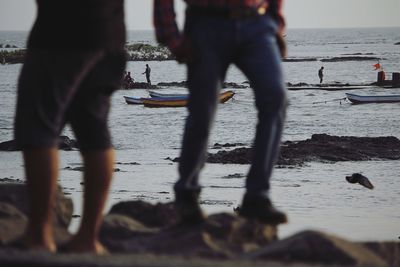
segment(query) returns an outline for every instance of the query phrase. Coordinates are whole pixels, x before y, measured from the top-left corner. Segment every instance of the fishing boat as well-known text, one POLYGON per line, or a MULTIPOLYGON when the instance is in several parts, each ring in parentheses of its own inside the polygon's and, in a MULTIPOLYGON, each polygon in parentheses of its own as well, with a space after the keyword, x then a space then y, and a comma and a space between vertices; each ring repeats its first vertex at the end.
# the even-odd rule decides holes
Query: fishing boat
POLYGON ((165 98, 178 98, 187 99, 189 95, 187 94, 169 94, 161 93, 153 91, 149 91, 149 95, 152 97, 165 98))
POLYGON ((137 104, 135 105, 143 104, 143 102, 142 98, 134 97, 124 96, 124 98, 127 104, 137 104))
MULTIPOLYGON (((184 99, 172 98, 168 99, 160 97, 156 98, 144 98, 142 99, 144 106, 149 107, 184 107, 187 105, 188 99, 184 99)), ((224 103, 233 97, 235 93, 234 92, 229 90, 224 92, 219 95, 219 99, 220 103, 224 103)))
POLYGON ((400 102, 400 95, 359 95, 350 93, 346 93, 347 99, 353 103, 355 104, 372 103, 389 103, 400 102))

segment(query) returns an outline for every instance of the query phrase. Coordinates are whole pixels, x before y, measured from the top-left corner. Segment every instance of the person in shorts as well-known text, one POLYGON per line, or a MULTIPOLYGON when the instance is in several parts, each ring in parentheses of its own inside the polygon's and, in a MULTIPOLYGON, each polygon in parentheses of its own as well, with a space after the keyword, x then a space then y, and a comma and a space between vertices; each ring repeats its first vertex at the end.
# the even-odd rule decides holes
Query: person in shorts
POLYGON ((116 89, 120 88, 126 63, 124 50, 125 32, 123 0, 71 0, 67 1, 57 0, 37 0, 37 17, 29 36, 25 61, 19 77, 17 104, 15 119, 15 137, 17 144, 23 152, 30 210, 29 219, 23 241, 24 245, 31 249, 55 252, 57 248, 53 232, 52 218, 59 167, 58 139, 66 124, 70 125, 76 137, 83 160, 84 195, 82 220, 78 232, 63 247, 73 252, 86 252, 102 254, 107 251, 97 239, 102 220, 102 214, 113 174, 114 154, 107 120, 110 108, 111 95, 116 89))

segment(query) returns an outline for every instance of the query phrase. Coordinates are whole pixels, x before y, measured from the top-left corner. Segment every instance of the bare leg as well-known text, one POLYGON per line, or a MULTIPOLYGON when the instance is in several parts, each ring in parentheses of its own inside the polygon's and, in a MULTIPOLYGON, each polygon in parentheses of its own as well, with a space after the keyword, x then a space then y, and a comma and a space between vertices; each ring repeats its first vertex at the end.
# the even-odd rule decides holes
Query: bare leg
POLYGON ((98 236, 102 221, 102 214, 107 197, 113 173, 114 155, 114 149, 109 149, 101 151, 96 151, 83 153, 84 167, 84 174, 85 190, 83 211, 83 215, 80 227, 76 235, 68 244, 68 250, 76 252, 87 252, 99 254, 106 254, 106 249, 99 243, 98 236))
POLYGON ((35 149, 25 150, 23 153, 25 164, 25 171, 28 188, 28 197, 30 208, 29 220, 26 231, 25 240, 26 245, 31 249, 44 250, 52 252, 56 252, 56 247, 53 235, 52 217, 54 204, 58 171, 58 148, 41 148, 39 149, 35 149))

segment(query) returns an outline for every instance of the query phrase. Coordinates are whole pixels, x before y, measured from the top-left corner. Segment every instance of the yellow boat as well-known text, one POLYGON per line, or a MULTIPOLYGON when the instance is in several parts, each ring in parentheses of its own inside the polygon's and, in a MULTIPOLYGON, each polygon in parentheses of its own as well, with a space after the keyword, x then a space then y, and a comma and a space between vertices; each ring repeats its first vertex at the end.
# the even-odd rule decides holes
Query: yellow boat
MULTIPOLYGON (((183 107, 187 106, 188 100, 186 99, 178 99, 174 100, 168 99, 159 99, 145 98, 147 99, 142 99, 144 106, 149 107, 183 107)), ((219 95, 219 99, 220 103, 224 103, 233 97, 236 94, 232 91, 229 90, 224 92, 219 95)))

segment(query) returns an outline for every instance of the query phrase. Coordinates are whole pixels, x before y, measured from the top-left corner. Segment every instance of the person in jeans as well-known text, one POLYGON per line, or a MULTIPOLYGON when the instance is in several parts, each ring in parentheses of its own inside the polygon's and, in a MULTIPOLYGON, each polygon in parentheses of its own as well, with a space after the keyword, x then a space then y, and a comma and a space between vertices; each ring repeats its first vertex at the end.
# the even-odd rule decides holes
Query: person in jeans
POLYGON ((242 216, 271 224, 278 224, 287 222, 286 215, 274 207, 269 198, 270 178, 279 149, 286 108, 286 96, 281 65, 281 57, 286 55, 286 47, 282 35, 284 20, 281 12, 282 0, 241 0, 235 1, 221 0, 217 1, 205 0, 185 0, 187 6, 184 32, 180 34, 175 19, 174 0, 154 0, 154 21, 157 39, 160 43, 168 46, 179 62, 187 64, 188 86, 190 94, 188 106, 189 114, 186 121, 179 166, 179 179, 174 186, 176 206, 181 216, 182 223, 200 223, 205 217, 198 203, 200 190, 199 175, 206 158, 209 135, 217 107, 217 97, 229 65, 234 64, 242 71, 249 80, 255 95, 255 103, 258 113, 258 121, 253 148, 253 157, 246 181, 246 190, 239 213, 242 216))
POLYGON ((58 142, 59 136, 66 123, 70 124, 79 144, 84 166, 84 190, 83 213, 80 227, 77 233, 63 248, 73 252, 88 252, 100 254, 107 252, 97 239, 102 220, 102 214, 113 172, 114 154, 107 122, 110 106, 110 100, 112 92, 120 87, 126 62, 124 49, 125 35, 123 0, 71 0, 67 1, 57 0, 37 0, 38 14, 28 40, 27 55, 19 77, 17 105, 15 119, 15 138, 23 153, 30 208, 29 220, 23 242, 26 248, 55 252, 57 249, 53 234, 52 218, 59 167, 58 142))

